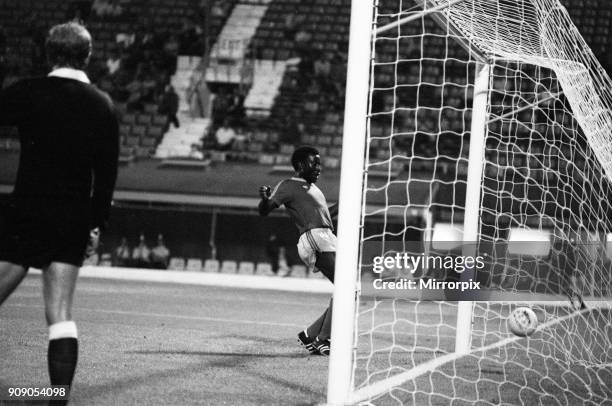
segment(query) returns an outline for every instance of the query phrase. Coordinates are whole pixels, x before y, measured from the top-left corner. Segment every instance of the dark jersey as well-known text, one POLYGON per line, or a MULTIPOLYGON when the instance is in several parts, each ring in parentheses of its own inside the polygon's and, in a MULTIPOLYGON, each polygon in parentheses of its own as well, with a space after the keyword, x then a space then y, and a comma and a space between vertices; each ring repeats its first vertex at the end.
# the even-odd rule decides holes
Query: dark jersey
POLYGON ((78 209, 74 215, 85 215, 91 227, 102 226, 108 218, 112 196, 117 174, 118 148, 118 121, 111 99, 92 85, 77 80, 57 77, 21 80, 0 93, 0 125, 13 125, 18 127, 21 146, 20 160, 13 194, 14 200, 31 206, 39 203, 55 202, 66 208, 73 206, 78 209))
POLYGON ((319 188, 314 184, 307 183, 304 179, 298 178, 291 178, 282 181, 275 187, 269 199, 274 202, 279 206, 284 204, 289 214, 294 221, 298 229, 300 234, 312 229, 319 228, 328 228, 333 229, 333 225, 325 197, 319 188))

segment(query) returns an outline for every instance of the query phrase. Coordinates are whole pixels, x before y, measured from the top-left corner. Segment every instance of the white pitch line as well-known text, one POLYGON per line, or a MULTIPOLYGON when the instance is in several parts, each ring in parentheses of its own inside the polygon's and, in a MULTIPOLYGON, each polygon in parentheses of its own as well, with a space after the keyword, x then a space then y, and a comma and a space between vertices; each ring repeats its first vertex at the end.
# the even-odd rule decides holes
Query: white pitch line
MULTIPOLYGON (((192 285, 196 286, 200 285, 209 286, 274 291, 311 293, 332 293, 333 285, 325 279, 319 278, 289 278, 255 275, 214 273, 206 272, 176 271, 163 271, 147 269, 83 266, 79 271, 79 278, 88 278, 156 282, 192 285)), ((30 270, 30 274, 40 274, 40 270, 30 270)))
MULTIPOLYGON (((199 316, 192 316, 169 314, 160 313, 140 312, 131 311, 111 310, 95 309, 78 307, 76 311, 85 311, 109 314, 114 314, 129 315, 143 317, 153 317, 179 319, 186 320, 219 322, 224 323, 243 324, 266 325, 297 328, 302 328, 303 326, 291 323, 282 323, 259 321, 236 319, 219 318, 199 316)), ((35 308, 42 309, 44 306, 28 305, 8 305, 5 307, 30 308, 35 308)))
MULTIPOLYGON (((203 295, 199 300, 238 302, 251 302, 264 303, 276 305, 305 306, 305 300, 312 301, 306 305, 319 305, 321 301, 317 298, 312 298, 308 296, 303 300, 299 301, 281 300, 263 300, 256 296, 244 299, 235 297, 224 299, 228 295, 219 294, 211 299, 203 295)), ((98 288, 90 286, 78 287, 79 292, 109 293, 106 288, 98 288)), ((296 290, 288 290, 280 294, 286 293, 288 295, 306 293, 324 294, 326 292, 315 291, 311 292, 296 290)), ((22 282, 22 286, 34 287, 39 284, 29 281, 22 282)), ((256 278, 281 279, 279 280, 289 281, 293 278, 279 278, 261 276, 256 278)), ((132 279, 128 276, 119 279, 132 281, 148 281, 145 279, 132 279)), ((172 284, 178 284, 179 286, 184 283, 170 280, 166 281, 160 281, 172 284)), ((36 270, 30 270, 30 274, 35 275, 40 275, 42 271, 36 270)), ((325 280, 321 279, 318 283, 329 284, 330 289, 334 286, 325 280)), ((266 288, 253 288, 253 290, 258 289, 265 291, 274 292, 266 288)), ((179 294, 166 295, 168 296, 179 297, 185 297, 179 294)), ((21 296, 18 290, 13 296, 21 296)), ((247 289, 245 286, 235 288, 242 289, 247 289)), ((156 280, 149 280, 153 283, 159 282, 156 280)), ((236 286, 221 286, 231 288, 236 286)), ((116 279, 112 275, 109 279, 116 279)), ((136 268, 131 271, 138 271, 136 268)), ((84 276, 91 276, 91 273, 84 276)), ((105 276, 100 276, 101 280, 105 276)), ((215 285, 206 285, 210 287, 215 285)), ((163 271, 167 273, 171 271, 163 271)), ((300 278, 300 280, 308 280, 300 278)), ((321 303, 325 304, 325 300, 321 303)), ((159 271, 151 271, 154 272, 161 272, 159 271)), ((199 286, 197 284, 192 286, 199 286)), ((231 277, 234 275, 228 275, 231 277)))

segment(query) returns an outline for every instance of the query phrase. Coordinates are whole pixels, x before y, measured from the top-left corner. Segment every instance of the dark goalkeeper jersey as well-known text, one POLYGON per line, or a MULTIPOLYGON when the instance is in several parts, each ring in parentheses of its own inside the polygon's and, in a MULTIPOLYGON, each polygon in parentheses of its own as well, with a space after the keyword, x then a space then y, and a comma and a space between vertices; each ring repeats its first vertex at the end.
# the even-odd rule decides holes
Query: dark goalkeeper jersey
POLYGON ((86 215, 91 226, 102 226, 108 218, 117 172, 118 150, 118 121, 111 99, 92 85, 74 79, 58 77, 21 80, 0 93, 0 125, 13 125, 18 127, 21 146, 20 160, 13 195, 16 201, 31 205, 47 206, 46 202, 57 202, 66 208, 73 207, 78 208, 73 216, 86 215), (88 213, 83 213, 84 206, 88 208, 88 213))
POLYGON ((284 204, 289 214, 294 221, 300 234, 312 229, 319 228, 329 228, 333 230, 333 225, 325 197, 320 189, 314 184, 307 183, 304 179, 298 178, 291 178, 282 181, 275 187, 269 199, 274 202, 279 206, 284 204))

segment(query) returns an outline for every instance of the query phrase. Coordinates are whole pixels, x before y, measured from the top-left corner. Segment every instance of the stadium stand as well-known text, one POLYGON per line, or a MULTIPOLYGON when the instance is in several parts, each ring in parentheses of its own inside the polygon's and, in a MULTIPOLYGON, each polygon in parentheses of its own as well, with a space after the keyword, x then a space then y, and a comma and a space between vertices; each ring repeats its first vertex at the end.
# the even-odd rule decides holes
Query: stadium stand
MULTIPOLYGON (((121 114, 121 161, 131 166, 153 162, 152 169, 165 161, 168 168, 208 168, 211 163, 265 165, 271 173, 275 168, 287 169, 291 152, 296 144, 314 144, 322 151, 326 168, 338 169, 340 162, 350 0, 197 1, 193 0, 119 0, 117 9, 109 9, 107 1, 19 0, 0 0, 0 31, 6 42, 4 86, 23 76, 45 73, 43 37, 51 25, 71 19, 83 20, 96 40, 89 75, 99 87, 111 93, 121 114), (217 151, 207 142, 225 117, 230 117, 243 141, 235 143, 229 151, 217 151), (158 108, 165 86, 172 83, 179 96, 179 129, 174 128, 158 108), (224 65, 224 56, 236 57, 245 69, 236 81, 230 74, 223 87, 218 77, 208 76, 207 67, 224 65), (187 97, 194 92, 194 82, 207 82, 201 98, 187 97), (214 114, 219 104, 223 113, 214 114)), ((465 132, 471 118, 449 110, 441 122, 429 119, 427 108, 417 114, 396 113, 392 130, 390 117, 383 115, 372 118, 371 136, 380 138, 391 131, 411 134, 407 137, 397 137, 391 146, 382 139, 372 141, 370 154, 379 158, 388 157, 389 152, 413 155, 410 165, 412 171, 430 171, 437 164, 440 176, 452 176, 451 170, 465 177, 467 165, 450 166, 442 159, 435 162, 430 158, 438 148, 452 160, 466 156, 468 147, 452 134, 465 132), (428 133, 444 133, 435 143, 428 133)), ((612 3, 604 0, 562 0, 603 66, 612 67, 612 60, 609 56, 612 3)), ((421 58, 419 45, 406 38, 401 41, 390 41, 376 51, 378 59, 392 61, 399 51, 407 60, 397 66, 399 82, 410 83, 418 69, 413 65, 421 58)), ((441 68, 457 83, 466 76, 466 69, 448 58, 444 66, 432 64, 430 77, 422 77, 420 82, 434 82, 441 68)), ((0 134, 0 153, 13 153, 19 149, 14 130, 2 128, 0 134)), ((393 66, 379 68, 374 73, 376 86, 394 86, 393 66)), ((381 92, 371 101, 378 111, 391 111, 393 94, 381 92)), ((456 99, 458 109, 467 101, 460 87, 444 86, 445 97, 456 99)), ((253 259, 238 264, 238 273, 254 273, 256 258, 227 258, 232 260, 253 259)), ((387 3, 378 11, 382 21, 397 18, 395 5, 387 3)), ((419 104, 425 107, 439 96, 441 87, 434 86, 428 96, 419 96, 419 104)), ((397 90, 398 101, 415 99, 414 91, 407 87, 397 90)), ((395 163, 390 178, 400 176, 405 164, 395 163)), ((185 259, 177 257, 170 269, 185 269, 185 259)), ((418 23, 401 28, 417 35, 422 29, 418 23)), ((440 46, 426 50, 429 56, 438 57, 440 46)), ((502 184, 504 173, 487 174, 502 184)), ((497 161, 503 162, 504 152, 499 148, 497 161)), ((520 155, 515 153, 513 159, 520 164, 520 155)), ((369 176, 377 177, 374 169, 369 176)))

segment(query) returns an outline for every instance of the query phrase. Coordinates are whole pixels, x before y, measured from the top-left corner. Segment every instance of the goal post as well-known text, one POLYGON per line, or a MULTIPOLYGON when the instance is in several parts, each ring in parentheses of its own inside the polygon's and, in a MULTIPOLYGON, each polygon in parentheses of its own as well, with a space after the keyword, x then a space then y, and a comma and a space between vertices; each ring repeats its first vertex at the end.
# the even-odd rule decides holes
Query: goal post
MULTIPOLYGON (((479 239, 481 185, 484 165, 485 140, 487 124, 487 116, 489 93, 489 86, 491 66, 485 63, 476 63, 471 128, 471 134, 469 148, 468 169, 466 187, 465 214, 463 228, 463 241, 464 245, 462 255, 476 257, 477 253, 475 244, 479 239)), ((472 327, 472 313, 473 303, 469 300, 465 300, 458 303, 457 316, 457 329, 455 345, 455 352, 465 354, 469 353, 472 327)), ((462 280, 474 275, 473 270, 469 269, 462 276, 462 280)))
POLYGON ((559 0, 362 0, 352 2, 339 207, 338 238, 327 405, 367 405, 599 404, 612 398, 612 258, 612 80, 599 64, 559 0), (528 338, 514 335, 506 325, 509 316, 517 306, 531 306, 540 324, 528 338), (478 287, 464 293, 451 290, 469 281, 478 287), (435 259, 450 259, 451 267, 439 266, 435 259), (475 266, 474 258, 481 258, 483 267, 475 266))
POLYGON ((368 106, 370 83, 370 66, 374 0, 352 0, 351 7, 348 61, 347 66, 347 82, 345 106, 340 181, 338 221, 338 242, 335 269, 332 315, 332 333, 331 340, 334 350, 330 353, 327 399, 329 405, 342 405, 346 403, 352 387, 352 361, 353 357, 355 300, 358 290, 358 278, 364 175, 366 156, 366 138, 368 127, 368 106))

